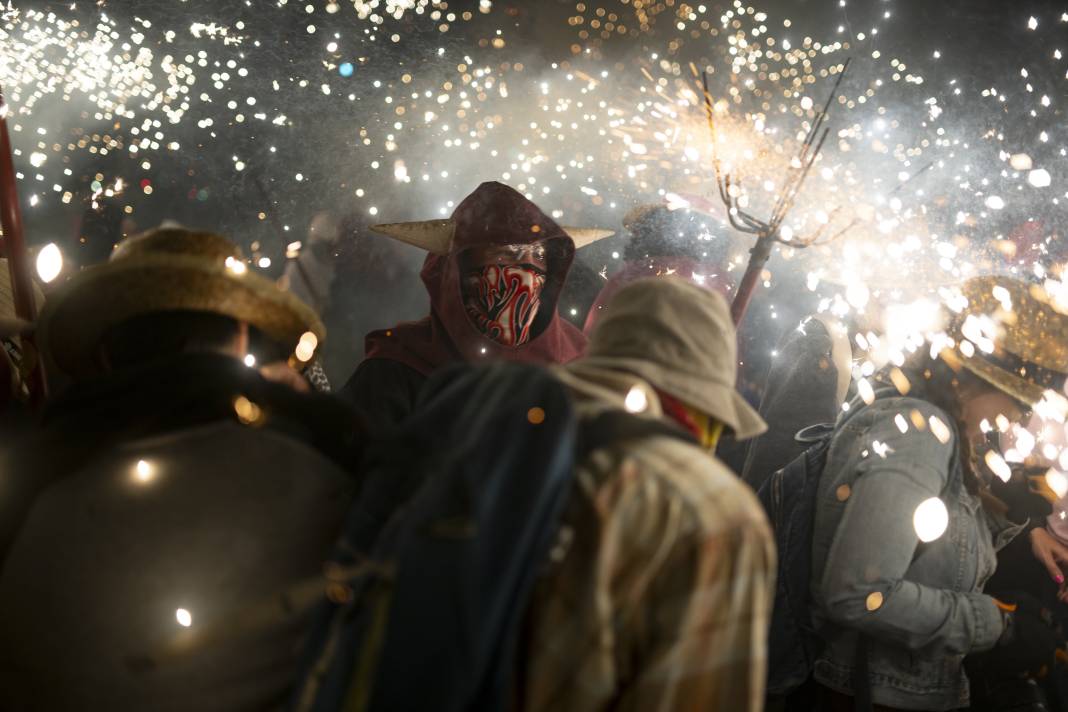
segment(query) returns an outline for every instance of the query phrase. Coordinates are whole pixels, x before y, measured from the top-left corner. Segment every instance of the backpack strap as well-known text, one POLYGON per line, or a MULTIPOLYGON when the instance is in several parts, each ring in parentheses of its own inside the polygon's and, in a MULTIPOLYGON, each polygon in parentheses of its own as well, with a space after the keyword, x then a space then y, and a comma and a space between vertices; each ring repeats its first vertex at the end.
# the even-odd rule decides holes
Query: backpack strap
POLYGON ((829 438, 834 434, 836 426, 835 423, 816 423, 800 430, 795 434, 794 439, 796 442, 811 445, 829 438))

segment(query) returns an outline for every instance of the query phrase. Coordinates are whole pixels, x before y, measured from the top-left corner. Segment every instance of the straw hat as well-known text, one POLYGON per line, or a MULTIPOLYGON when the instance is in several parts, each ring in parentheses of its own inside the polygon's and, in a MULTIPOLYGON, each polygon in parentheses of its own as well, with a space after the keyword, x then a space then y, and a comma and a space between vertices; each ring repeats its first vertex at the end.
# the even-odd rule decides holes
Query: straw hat
MULTIPOLYGON (((0 338, 9 338, 26 333, 32 327, 29 322, 17 317, 14 304, 14 296, 8 262, 5 258, 0 258, 0 338)), ((33 286, 35 304, 39 310, 44 302, 45 296, 39 284, 34 281, 33 286)))
POLYGON ((612 298, 609 309, 597 324, 591 336, 585 363, 632 373, 647 381, 657 389, 680 400, 728 426, 740 441, 765 432, 767 426, 757 413, 736 390, 737 352, 735 332, 727 304, 722 296, 676 277, 658 277, 637 280, 625 286, 612 298))
POLYGON ((962 285, 961 292, 968 304, 962 311, 950 315, 949 335, 956 341, 956 347, 942 351, 942 356, 952 365, 959 365, 1021 402, 1032 405, 1042 401, 1047 391, 1062 393, 1068 366, 1068 315, 1056 306, 1044 288, 1001 276, 988 276, 971 279, 962 285))
POLYGON ((108 262, 81 271, 51 295, 39 318, 39 343, 61 370, 77 378, 89 377, 99 371, 95 352, 107 329, 134 317, 155 312, 180 310, 211 312, 249 323, 280 344, 294 348, 306 332, 312 332, 320 343, 326 335, 324 326, 311 308, 267 279, 248 270, 238 247, 222 236, 175 227, 158 228, 120 242, 108 262))

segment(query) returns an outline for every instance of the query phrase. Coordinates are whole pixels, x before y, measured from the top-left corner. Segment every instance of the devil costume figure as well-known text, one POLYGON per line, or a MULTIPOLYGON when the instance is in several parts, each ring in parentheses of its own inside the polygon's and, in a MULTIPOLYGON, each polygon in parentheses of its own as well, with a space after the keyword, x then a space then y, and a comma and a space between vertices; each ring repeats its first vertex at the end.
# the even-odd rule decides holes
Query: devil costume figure
POLYGON ((366 338, 366 356, 341 393, 378 425, 399 423, 412 411, 421 384, 433 372, 446 364, 494 359, 551 364, 568 362, 583 354, 586 342, 582 333, 557 315, 557 303, 577 248, 611 234, 604 230, 561 227, 516 190, 497 182, 485 182, 459 204, 450 219, 373 226, 376 231, 429 251, 421 275, 431 300, 431 314, 421 320, 370 333, 366 338))

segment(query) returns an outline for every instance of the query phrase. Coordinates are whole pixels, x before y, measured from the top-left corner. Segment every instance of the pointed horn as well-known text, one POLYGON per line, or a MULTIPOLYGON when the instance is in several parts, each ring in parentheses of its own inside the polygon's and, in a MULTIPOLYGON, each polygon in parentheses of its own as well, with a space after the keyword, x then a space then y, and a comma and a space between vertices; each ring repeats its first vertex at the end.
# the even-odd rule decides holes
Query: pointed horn
POLYGON ((576 249, 580 249, 601 239, 609 237, 613 235, 614 231, 605 229, 595 228, 571 227, 565 226, 561 228, 571 237, 576 249))
POLYGON ((421 248, 434 254, 443 255, 450 253, 456 223, 450 219, 433 220, 372 225, 371 230, 408 244, 421 248))

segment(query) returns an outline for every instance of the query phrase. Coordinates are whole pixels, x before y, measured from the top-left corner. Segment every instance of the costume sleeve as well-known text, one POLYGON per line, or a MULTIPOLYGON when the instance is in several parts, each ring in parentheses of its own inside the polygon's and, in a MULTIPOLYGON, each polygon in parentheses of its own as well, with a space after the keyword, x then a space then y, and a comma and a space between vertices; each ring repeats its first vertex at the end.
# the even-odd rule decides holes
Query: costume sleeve
POLYGON ((915 650, 934 644, 951 653, 963 654, 992 648, 1003 629, 1002 618, 992 598, 979 592, 961 592, 927 586, 905 579, 919 542, 913 523, 917 506, 929 498, 939 497, 947 482, 956 436, 938 438, 929 426, 921 431, 909 424, 911 410, 918 410, 926 423, 944 414, 923 401, 909 400, 910 405, 886 409, 856 441, 870 454, 860 460, 855 482, 845 494, 848 498, 830 548, 819 589, 826 615, 838 623, 915 650))
POLYGON ((758 504, 750 497, 734 499, 735 515, 721 518, 715 531, 702 530, 680 538, 669 556, 650 573, 651 585, 637 629, 648 642, 641 646, 635 666, 637 678, 625 685, 618 709, 634 712, 686 710, 729 710, 741 712, 758 712, 763 708, 766 671, 766 641, 774 589, 775 555, 771 535, 758 504))
POLYGON ((371 427, 379 429, 398 425, 411 414, 419 391, 425 380, 424 376, 407 365, 386 358, 372 358, 364 360, 337 395, 352 405, 364 416, 371 427))

